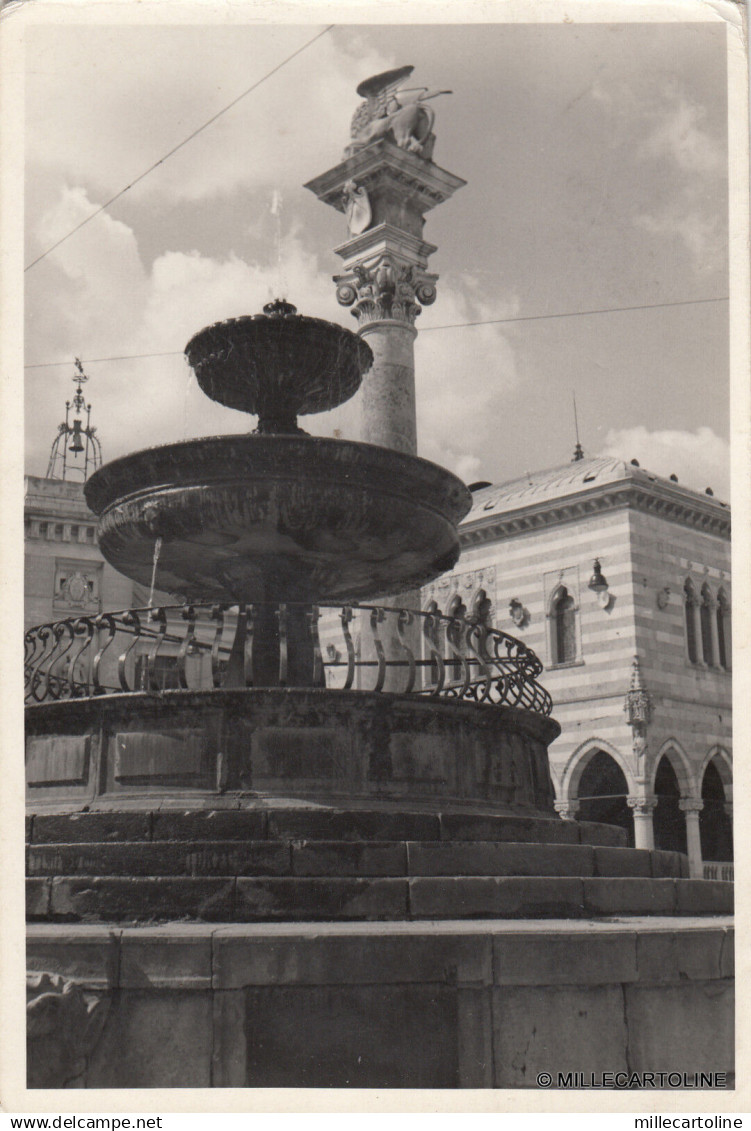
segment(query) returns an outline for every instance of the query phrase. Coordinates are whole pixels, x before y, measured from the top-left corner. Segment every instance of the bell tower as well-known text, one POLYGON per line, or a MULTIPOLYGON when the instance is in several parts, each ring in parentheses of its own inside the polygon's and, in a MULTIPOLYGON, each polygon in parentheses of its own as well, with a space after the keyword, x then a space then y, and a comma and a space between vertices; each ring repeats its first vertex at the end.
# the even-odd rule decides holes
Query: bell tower
POLYGON ((103 462, 100 442, 90 421, 91 404, 86 402, 81 387, 88 379, 83 370, 81 362, 77 357, 74 364, 78 372, 72 379, 76 385, 76 391, 72 401, 66 401, 65 420, 58 425, 58 431, 51 447, 46 477, 50 479, 85 481, 103 462), (72 410, 74 420, 69 419, 72 410), (84 412, 86 422, 84 426, 83 419, 84 412))

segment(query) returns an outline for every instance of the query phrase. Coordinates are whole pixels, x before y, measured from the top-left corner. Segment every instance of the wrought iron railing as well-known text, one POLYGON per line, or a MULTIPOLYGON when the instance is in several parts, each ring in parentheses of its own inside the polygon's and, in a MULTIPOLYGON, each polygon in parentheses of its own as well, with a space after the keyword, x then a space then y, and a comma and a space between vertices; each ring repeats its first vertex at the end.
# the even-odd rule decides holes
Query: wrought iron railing
POLYGON ((474 620, 400 608, 368 605, 333 606, 286 603, 271 605, 186 605, 79 616, 30 628, 25 637, 26 702, 30 704, 111 694, 269 686, 310 686, 344 690, 385 691, 519 707, 547 716, 553 707, 550 696, 536 680, 543 668, 535 653, 519 640, 474 620))
POLYGON ((703 862, 703 878, 706 880, 719 880, 732 882, 734 879, 734 864, 731 862, 703 862))

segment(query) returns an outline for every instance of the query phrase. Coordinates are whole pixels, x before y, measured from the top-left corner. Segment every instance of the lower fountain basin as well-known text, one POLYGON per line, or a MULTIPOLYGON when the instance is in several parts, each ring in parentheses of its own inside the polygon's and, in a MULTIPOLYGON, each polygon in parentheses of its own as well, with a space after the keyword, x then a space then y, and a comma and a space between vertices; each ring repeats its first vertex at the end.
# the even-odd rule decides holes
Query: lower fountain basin
POLYGON ((98 538, 103 556, 118 570, 144 586, 151 582, 156 538, 162 539, 156 574, 156 587, 192 599, 251 602, 269 600, 346 601, 394 593, 421 585, 453 567, 460 553, 456 526, 472 505, 469 491, 456 476, 427 461, 368 444, 293 435, 239 435, 200 439, 144 450, 106 464, 85 483, 88 505, 99 515, 98 538))

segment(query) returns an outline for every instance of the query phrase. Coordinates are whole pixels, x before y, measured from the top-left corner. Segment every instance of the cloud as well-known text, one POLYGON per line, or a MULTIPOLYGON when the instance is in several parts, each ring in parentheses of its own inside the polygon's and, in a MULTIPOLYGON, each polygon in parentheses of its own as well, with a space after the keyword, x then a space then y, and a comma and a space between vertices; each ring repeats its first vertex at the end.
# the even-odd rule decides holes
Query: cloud
POLYGON ((688 251, 697 273, 713 273, 718 267, 717 259, 724 257, 726 242, 719 216, 711 216, 694 208, 685 194, 655 213, 645 213, 635 216, 634 223, 651 234, 678 238, 688 251))
MULTIPOLYGON (((135 234, 127 225, 102 213, 79 233, 80 239, 68 241, 48 256, 48 269, 57 273, 55 285, 29 295, 29 362, 68 357, 124 357, 175 352, 173 356, 150 356, 84 366, 91 379, 87 389, 106 460, 146 446, 216 433, 246 431, 255 426, 255 419, 211 403, 198 388, 181 354, 185 344, 203 325, 256 311, 281 291, 300 302, 300 313, 332 320, 334 285, 297 225, 284 232, 282 268, 268 249, 256 259, 232 253, 220 258, 183 251, 166 251, 147 266, 140 255, 135 234)), ((470 479, 475 478, 484 456, 497 442, 498 399, 518 385, 517 367, 508 326, 481 325, 417 334, 416 359, 420 453, 470 479)), ((27 463, 31 474, 40 474, 70 391, 70 370, 28 370, 27 463)), ((439 326, 513 315, 516 302, 490 306, 477 279, 467 274, 440 279, 438 309, 426 308, 419 320, 439 326)), ((99 205, 79 186, 65 189, 54 207, 39 220, 37 236, 52 241, 99 205)), ((312 434, 359 437, 359 397, 333 411, 300 421, 312 434)), ((342 308, 338 321, 355 331, 357 322, 342 308)))
POLYGON ((437 327, 511 316, 518 312, 517 299, 488 303, 478 279, 467 273, 439 279, 437 309, 429 308, 418 319, 419 334, 415 344, 418 427, 421 455, 450 468, 463 478, 475 478, 479 468, 489 462, 487 456, 496 444, 502 398, 518 387, 519 377, 512 341, 514 330, 508 326, 492 325, 459 326, 451 329, 429 331, 429 320, 437 327))
MULTIPOLYGON (((275 265, 230 254, 223 258, 202 256, 196 252, 169 251, 157 257, 149 267, 142 262, 133 230, 103 213, 48 257, 46 270, 54 274, 53 285, 30 289, 27 305, 29 328, 27 350, 29 363, 70 357, 71 368, 29 369, 27 377, 28 466, 31 473, 40 474, 70 391, 73 356, 88 359, 171 353, 175 356, 151 356, 85 365, 91 379, 87 391, 107 459, 144 446, 223 431, 245 431, 254 425, 251 418, 210 403, 197 387, 181 354, 185 344, 203 326, 225 318, 256 312, 279 292, 279 271, 275 265)), ((330 316, 333 287, 313 254, 305 248, 299 230, 292 229, 284 238, 284 281, 291 296, 304 295, 304 314, 330 316)), ((38 221, 37 236, 52 241, 98 206, 81 187, 65 188, 55 206, 38 221)))
POLYGON ((633 199, 642 202, 632 213, 632 223, 638 228, 666 241, 667 246, 687 252, 689 262, 698 278, 725 269, 726 229, 724 204, 727 154, 721 139, 707 127, 707 109, 675 81, 662 81, 638 90, 628 81, 617 81, 608 85, 603 81, 596 84, 590 92, 593 100, 611 117, 613 145, 631 141, 641 180, 633 187, 633 199))
POLYGON ((653 127, 639 149, 639 156, 645 161, 672 166, 670 177, 674 190, 669 198, 635 217, 636 224, 651 233, 679 240, 688 252, 690 260, 698 276, 721 268, 724 262, 726 237, 722 204, 725 196, 723 189, 726 157, 720 144, 701 127, 705 111, 674 87, 668 87, 665 97, 666 102, 661 111, 653 114, 653 127))
POLYGON ((641 466, 663 477, 675 474, 680 482, 699 491, 710 485, 718 497, 724 500, 729 499, 729 478, 730 456, 728 443, 709 427, 701 426, 695 432, 675 430, 650 431, 643 425, 631 428, 610 429, 605 438, 605 446, 599 454, 614 456, 623 460, 638 459, 641 466))
MULTIPOLYGON (((120 190, 322 30, 313 26, 281 26, 212 28, 211 36, 202 36, 196 28, 56 27, 54 37, 43 29, 32 30, 30 41, 33 62, 28 75, 26 133, 28 158, 33 167, 64 175, 102 198, 120 190)), ((231 194, 240 187, 297 184, 300 168, 318 169, 339 160, 348 136, 356 84, 364 77, 393 65, 392 59, 351 43, 345 34, 327 33, 297 59, 291 59, 130 191, 129 199, 192 201, 231 194)))
POLYGON ((706 111, 673 86, 668 86, 665 93, 666 105, 662 111, 653 113, 654 123, 651 131, 641 145, 641 156, 659 158, 666 157, 681 169, 702 176, 712 176, 722 173, 725 167, 725 155, 716 138, 711 136, 701 127, 706 115, 706 111))

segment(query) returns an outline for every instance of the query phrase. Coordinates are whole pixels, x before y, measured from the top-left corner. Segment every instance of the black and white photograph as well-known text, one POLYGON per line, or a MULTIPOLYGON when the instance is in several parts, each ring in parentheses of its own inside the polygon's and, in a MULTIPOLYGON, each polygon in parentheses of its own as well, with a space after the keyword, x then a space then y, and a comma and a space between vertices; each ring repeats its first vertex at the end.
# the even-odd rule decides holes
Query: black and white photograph
MULTIPOLYGON (((540 1112, 576 1098, 590 1110, 734 1110, 736 1095, 734 1005, 733 656, 740 665, 748 563, 731 573, 731 506, 748 504, 747 13, 738 3, 518 3, 431 8, 36 2, 2 9, 0 35, 22 132, 8 147, 20 200, 3 190, 6 227, 3 404, 9 407, 3 505, 17 523, 23 588, 4 594, 7 732, 6 758, 25 797, 25 1044, 6 1110, 73 1110, 86 1091, 105 1090, 102 1111, 130 1110, 134 1098, 210 1089, 208 1104, 253 1111, 260 1090, 278 1089, 278 1110, 293 1110, 306 1089, 358 1095, 373 1112, 397 1090, 480 1095, 484 1110, 502 1112, 505 1094, 540 1112)), ((21 845, 4 872, 21 889, 21 845)))

